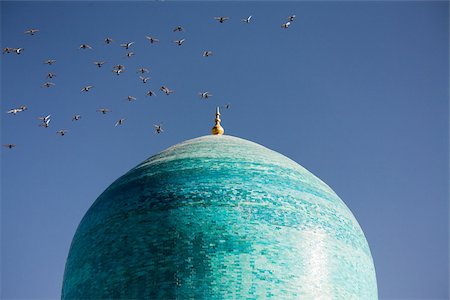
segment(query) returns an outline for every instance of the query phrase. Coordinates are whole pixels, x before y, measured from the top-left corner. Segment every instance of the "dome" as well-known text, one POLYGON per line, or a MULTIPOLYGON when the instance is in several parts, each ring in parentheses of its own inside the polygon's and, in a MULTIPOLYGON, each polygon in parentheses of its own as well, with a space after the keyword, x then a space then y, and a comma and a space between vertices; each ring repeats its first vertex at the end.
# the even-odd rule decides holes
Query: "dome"
POLYGON ((72 242, 66 265, 62 290, 62 299, 144 299, 162 298, 239 299, 243 298, 304 299, 332 298, 337 299, 377 299, 377 287, 374 267, 369 247, 360 226, 348 208, 330 187, 297 163, 278 153, 250 141, 230 136, 211 135, 192 139, 171 147, 149 158, 118 179, 102 193, 90 208, 80 223, 72 242))

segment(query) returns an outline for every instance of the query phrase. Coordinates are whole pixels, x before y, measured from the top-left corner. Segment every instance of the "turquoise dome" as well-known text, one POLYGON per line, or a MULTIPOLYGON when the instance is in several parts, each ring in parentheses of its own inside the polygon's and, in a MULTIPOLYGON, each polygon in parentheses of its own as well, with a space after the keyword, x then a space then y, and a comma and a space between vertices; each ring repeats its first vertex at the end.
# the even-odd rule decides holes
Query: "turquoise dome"
POLYGON ((323 182, 300 165, 284 156, 255 143, 231 136, 215 136, 211 135, 189 140, 169 148, 149 158, 118 179, 102 193, 90 208, 80 223, 72 242, 66 265, 62 290, 62 299, 183 299, 187 298, 206 299, 365 299, 377 299, 377 289, 374 265, 366 239, 357 221, 341 199, 323 182))

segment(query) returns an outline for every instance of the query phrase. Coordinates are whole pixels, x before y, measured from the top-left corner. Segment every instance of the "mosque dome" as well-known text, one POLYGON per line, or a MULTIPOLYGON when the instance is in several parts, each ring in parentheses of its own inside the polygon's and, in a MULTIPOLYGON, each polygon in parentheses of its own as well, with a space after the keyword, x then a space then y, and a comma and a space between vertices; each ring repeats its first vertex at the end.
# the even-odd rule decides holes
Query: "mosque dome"
POLYGON ((360 226, 348 208, 330 187, 297 163, 282 155, 255 143, 236 137, 221 135, 210 135, 189 140, 171 147, 149 158, 118 179, 102 193, 90 208, 80 223, 72 242, 66 265, 62 290, 62 299, 183 299, 187 298, 206 299, 245 299, 249 298, 298 299, 377 299, 377 286, 374 266, 369 247, 360 226))

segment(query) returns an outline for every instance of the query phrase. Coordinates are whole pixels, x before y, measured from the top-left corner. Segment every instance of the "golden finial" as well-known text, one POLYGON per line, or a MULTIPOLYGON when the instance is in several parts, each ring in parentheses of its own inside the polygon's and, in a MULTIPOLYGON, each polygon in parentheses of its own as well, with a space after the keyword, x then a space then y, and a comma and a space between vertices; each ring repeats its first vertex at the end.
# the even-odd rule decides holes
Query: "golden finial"
POLYGON ((222 126, 220 124, 221 121, 220 116, 219 107, 217 107, 216 112, 215 125, 212 129, 212 134, 215 135, 222 135, 224 134, 224 130, 222 126))

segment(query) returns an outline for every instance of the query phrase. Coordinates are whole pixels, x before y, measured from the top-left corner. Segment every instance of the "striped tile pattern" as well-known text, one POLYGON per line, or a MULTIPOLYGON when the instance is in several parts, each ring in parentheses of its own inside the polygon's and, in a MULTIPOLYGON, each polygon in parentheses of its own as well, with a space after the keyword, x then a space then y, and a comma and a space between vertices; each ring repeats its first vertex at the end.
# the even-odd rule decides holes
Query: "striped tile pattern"
POLYGON ((352 214, 339 197, 324 183, 300 165, 280 154, 252 142, 230 136, 205 136, 178 144, 148 159, 121 177, 102 193, 83 218, 74 237, 66 265, 62 293, 62 299, 256 299, 377 299, 377 287, 374 267, 369 247, 362 231, 352 214))

